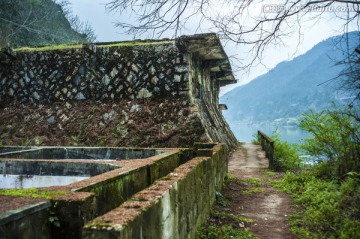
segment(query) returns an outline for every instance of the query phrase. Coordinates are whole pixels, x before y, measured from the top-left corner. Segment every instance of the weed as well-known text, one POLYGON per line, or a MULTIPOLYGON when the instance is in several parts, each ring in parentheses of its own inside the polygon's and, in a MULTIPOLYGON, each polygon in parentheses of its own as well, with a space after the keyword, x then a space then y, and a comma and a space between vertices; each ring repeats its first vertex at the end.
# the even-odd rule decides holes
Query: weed
POLYGON ((229 206, 229 202, 220 192, 216 192, 215 194, 216 196, 216 200, 217 204, 218 204, 223 207, 225 207, 229 206))
POLYGON ((52 206, 49 212, 50 215, 48 221, 49 219, 50 224, 54 225, 56 227, 60 228, 60 221, 56 214, 56 209, 58 205, 58 202, 55 202, 52 206))

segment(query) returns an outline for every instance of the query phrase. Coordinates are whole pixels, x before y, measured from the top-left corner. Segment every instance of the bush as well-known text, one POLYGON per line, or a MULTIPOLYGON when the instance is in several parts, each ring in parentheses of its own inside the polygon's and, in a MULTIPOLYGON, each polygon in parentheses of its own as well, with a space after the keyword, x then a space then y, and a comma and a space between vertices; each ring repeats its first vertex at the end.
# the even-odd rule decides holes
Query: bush
POLYGON ((317 169, 307 170, 297 175, 288 171, 282 180, 274 183, 286 192, 292 195, 294 202, 300 206, 300 210, 290 217, 290 224, 292 232, 299 238, 352 238, 359 238, 360 234, 358 229, 360 224, 360 180, 356 177, 349 177, 341 184, 336 181, 325 180, 316 177, 317 169))
MULTIPOLYGON (((300 122, 300 128, 310 133, 312 137, 304 140, 300 147, 308 154, 309 154, 316 158, 318 162, 326 161, 328 169, 333 178, 343 178, 346 173, 353 171, 360 172, 360 119, 358 110, 354 109, 351 107, 340 108, 334 105, 334 109, 317 112, 311 111, 307 113, 303 114, 303 118, 300 122)), ((324 171, 324 173, 329 174, 328 172, 324 171)))
POLYGON ((298 152, 297 146, 295 144, 291 144, 284 141, 280 140, 280 134, 275 131, 271 137, 271 139, 275 142, 274 145, 274 156, 275 160, 279 160, 280 168, 285 171, 289 170, 292 171, 300 168, 302 161, 298 152))

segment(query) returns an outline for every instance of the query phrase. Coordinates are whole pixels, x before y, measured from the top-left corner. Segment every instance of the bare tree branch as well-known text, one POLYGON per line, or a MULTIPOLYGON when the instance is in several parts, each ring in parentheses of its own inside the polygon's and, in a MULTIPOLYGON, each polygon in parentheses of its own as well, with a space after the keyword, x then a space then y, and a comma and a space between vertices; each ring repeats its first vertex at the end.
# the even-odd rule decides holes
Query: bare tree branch
MULTIPOLYGON (((201 16, 200 19, 210 22, 214 27, 213 29, 217 32, 222 39, 240 44, 245 44, 252 47, 253 59, 248 65, 244 65, 243 68, 251 67, 256 62, 261 62, 262 55, 265 49, 271 45, 283 44, 283 38, 293 34, 292 29, 294 25, 301 26, 302 19, 307 18, 314 22, 319 21, 323 18, 323 14, 332 12, 338 18, 343 20, 345 27, 352 22, 359 22, 360 5, 360 1, 340 0, 322 0, 314 1, 292 0, 286 0, 272 1, 277 4, 267 4, 268 1, 258 0, 227 0, 223 2, 214 0, 113 0, 107 4, 108 11, 115 11, 121 14, 127 14, 131 12, 132 22, 122 21, 118 22, 117 26, 125 30, 126 32, 135 36, 146 32, 150 32, 155 36, 159 37, 166 32, 170 30, 174 30, 174 36, 181 34, 181 30, 186 26, 186 22, 192 18, 201 16), (255 5, 261 6, 262 10, 260 14, 255 15, 248 10, 255 5), (220 5, 223 9, 218 9, 220 5)), ((301 31, 298 32, 300 38, 301 31)))

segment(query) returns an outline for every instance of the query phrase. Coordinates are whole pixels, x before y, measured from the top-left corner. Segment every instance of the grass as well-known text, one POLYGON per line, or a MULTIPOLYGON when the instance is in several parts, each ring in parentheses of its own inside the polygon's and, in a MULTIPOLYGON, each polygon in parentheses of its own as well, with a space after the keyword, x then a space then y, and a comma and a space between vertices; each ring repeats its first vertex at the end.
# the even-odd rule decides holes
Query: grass
POLYGON ((211 217, 213 218, 225 220, 233 220, 238 223, 244 223, 242 222, 251 223, 254 221, 251 219, 246 218, 243 216, 239 215, 235 215, 231 214, 216 210, 213 210, 211 213, 211 217))
POLYGON ((263 182, 259 179, 251 178, 245 178, 243 179, 237 179, 237 181, 236 183, 243 186, 245 188, 240 192, 244 195, 249 195, 257 193, 262 193, 266 191, 261 187, 263 186, 263 182))
POLYGON ((230 214, 226 212, 216 210, 212 210, 211 215, 211 222, 206 225, 199 228, 196 233, 196 239, 230 239, 228 238, 237 239, 255 239, 256 237, 250 232, 249 228, 245 228, 245 224, 251 223, 254 221, 244 217, 240 215, 236 215, 230 214), (214 223, 215 220, 218 223, 214 223))

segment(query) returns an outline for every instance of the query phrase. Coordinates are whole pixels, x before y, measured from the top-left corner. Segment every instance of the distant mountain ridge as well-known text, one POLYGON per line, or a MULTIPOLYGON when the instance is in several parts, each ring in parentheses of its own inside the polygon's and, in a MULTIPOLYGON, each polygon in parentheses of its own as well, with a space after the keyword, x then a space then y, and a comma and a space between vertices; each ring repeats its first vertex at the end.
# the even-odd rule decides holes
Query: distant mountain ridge
POLYGON ((291 60, 282 62, 267 73, 258 77, 246 85, 240 86, 225 94, 220 99, 221 103, 227 104, 229 110, 223 112, 226 119, 230 121, 265 122, 281 121, 299 117, 304 112, 310 109, 321 110, 330 106, 333 101, 339 101, 345 97, 343 92, 339 91, 338 81, 330 81, 338 76, 345 66, 335 64, 345 58, 347 49, 351 52, 359 45, 359 32, 351 32, 346 35, 342 35, 330 38, 319 43, 306 53, 291 60))

